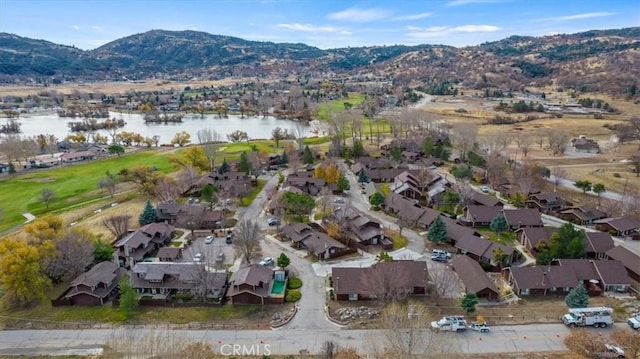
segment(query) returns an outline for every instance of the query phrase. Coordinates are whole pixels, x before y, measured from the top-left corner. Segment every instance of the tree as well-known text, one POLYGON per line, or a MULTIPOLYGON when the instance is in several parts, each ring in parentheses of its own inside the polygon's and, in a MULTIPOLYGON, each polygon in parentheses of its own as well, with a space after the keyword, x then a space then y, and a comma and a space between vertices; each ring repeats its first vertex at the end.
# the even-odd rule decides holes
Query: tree
POLYGON ((592 184, 590 181, 586 180, 579 180, 574 183, 574 186, 584 191, 582 192, 585 193, 591 190, 592 188, 592 184))
POLYGON ((566 259, 577 258, 582 258, 585 253, 585 235, 583 230, 579 230, 572 223, 566 223, 561 226, 557 232, 552 234, 548 245, 543 247, 538 251, 539 255, 536 259, 537 264, 548 264, 550 260, 555 259, 568 258, 566 259))
POLYGON ((357 139, 356 138, 353 142, 352 152, 352 156, 355 158, 361 157, 365 155, 365 152, 364 147, 361 141, 357 139))
POLYGON ((314 157, 308 145, 304 147, 303 154, 303 163, 306 164, 313 164, 314 160, 314 157))
POLYGON ((179 196, 179 188, 175 179, 171 177, 165 175, 165 176, 160 177, 155 188, 155 196, 158 202, 165 203, 174 203, 179 196))
POLYGON ((93 256, 95 264, 105 261, 113 261, 114 248, 113 246, 98 239, 94 240, 94 249, 93 256))
POLYGON ((66 231, 59 237, 41 244, 40 249, 42 258, 41 263, 43 272, 50 278, 53 283, 58 283, 71 280, 75 278, 94 262, 94 256, 93 258, 95 236, 90 232, 76 228, 66 231))
POLYGON ((428 137, 423 140, 423 144, 422 144, 424 156, 429 157, 433 155, 434 151, 434 145, 433 140, 432 140, 428 137))
POLYGON ((362 279, 363 284, 367 290, 376 301, 383 304, 387 304, 404 300, 411 291, 412 287, 409 279, 413 275, 421 276, 426 276, 426 271, 423 273, 411 273, 407 267, 402 266, 400 262, 390 261, 378 261, 370 268, 371 274, 362 279))
POLYGON ((478 129, 476 125, 467 123, 462 123, 455 126, 453 133, 452 140, 458 149, 460 153, 460 160, 464 162, 469 151, 472 149, 477 137, 478 129))
POLYGON ((200 171, 208 171, 210 168, 210 161, 206 156, 202 148, 197 146, 191 146, 180 151, 178 156, 171 155, 169 158, 170 161, 184 168, 187 167, 192 167, 197 169, 200 171))
POLYGON ((337 190, 340 192, 348 191, 350 189, 350 185, 349 182, 344 174, 340 174, 337 184, 337 190))
POLYGON ((218 187, 214 186, 211 184, 207 184, 202 188, 201 193, 201 198, 208 203, 209 203, 209 210, 213 210, 213 206, 217 199, 216 193, 218 192, 218 187))
POLYGON ((102 222, 103 226, 113 234, 116 240, 120 239, 123 236, 128 233, 129 225, 132 216, 124 214, 125 215, 112 215, 103 219, 102 222))
POLYGON ((25 230, 29 236, 30 242, 40 244, 48 240, 52 240, 60 236, 64 230, 64 224, 61 218, 51 214, 47 214, 38 218, 32 222, 25 225, 25 230))
POLYGON ((246 263, 250 263, 255 253, 259 249, 260 229, 259 225, 251 220, 242 220, 236 224, 234 231, 234 238, 233 245, 246 263))
POLYGON ((276 147, 279 147, 279 142, 287 138, 287 131, 279 127, 275 127, 272 131, 272 138, 276 143, 276 147))
POLYGON ((301 193, 289 192, 285 192, 280 198, 280 202, 286 214, 296 216, 302 221, 304 217, 310 215, 312 211, 315 206, 315 200, 312 196, 305 194, 301 193))
POLYGON ((554 185, 554 192, 557 191, 559 184, 560 186, 563 182, 568 176, 568 175, 564 169, 560 167, 554 167, 551 171, 552 178, 551 178, 554 185))
POLYGON ((324 172, 324 177, 325 181, 329 184, 333 184, 337 183, 341 174, 339 169, 337 165, 335 164, 328 164, 325 169, 324 172))
POLYGON ((325 170, 323 166, 319 165, 315 167, 313 173, 313 178, 316 179, 324 179, 325 177, 325 170))
POLYGON ((151 196, 155 195, 155 188, 160 178, 160 176, 152 167, 148 166, 135 165, 132 169, 128 171, 129 177, 131 181, 135 184, 139 192, 146 195, 151 196))
POLYGON ((563 341, 564 344, 570 351, 578 356, 578 358, 591 358, 593 359, 600 358, 606 343, 604 337, 595 332, 590 331, 583 328, 571 330, 570 334, 565 337, 563 341))
POLYGON ((225 158, 224 160, 223 158, 223 162, 219 168, 218 171, 220 174, 223 174, 230 171, 230 167, 225 158))
POLYGON ((497 233, 499 237, 501 237, 501 233, 509 229, 508 224, 503 214, 502 213, 498 213, 495 218, 491 221, 490 226, 491 230, 497 233))
POLYGON ((370 180, 367 176, 364 170, 365 169, 361 169, 358 173, 358 182, 361 183, 368 183, 370 180))
POLYGON ((237 130, 227 135, 227 139, 231 142, 236 143, 244 141, 248 141, 248 134, 243 131, 237 130))
POLYGON ((47 211, 49 208, 49 206, 52 201, 56 199, 56 195, 52 188, 44 188, 41 192, 39 199, 39 200, 45 204, 47 211))
POLYGON ((124 147, 119 145, 114 144, 114 145, 109 146, 107 149, 109 154, 114 154, 120 157, 125 151, 124 147))
POLYGON ((156 209, 154 208, 149 200, 147 200, 147 201, 144 208, 142 213, 140 214, 138 222, 139 222, 140 226, 142 226, 153 223, 157 222, 158 218, 156 209))
POLYGON ((130 319, 135 312, 138 308, 138 295, 136 291, 133 287, 130 279, 128 275, 122 277, 119 283, 119 287, 120 299, 119 308, 127 320, 130 319))
POLYGON ((174 137, 171 141, 172 146, 173 145, 177 145, 180 147, 182 147, 186 145, 191 142, 190 141, 191 136, 188 132, 184 131, 183 131, 176 133, 174 137))
POLYGON ((505 266, 509 264, 509 256, 507 253, 506 254, 502 248, 498 247, 499 248, 495 248, 492 252, 493 259, 498 266, 501 267, 505 266))
POLYGON ((252 169, 251 163, 249 161, 248 156, 246 152, 242 152, 240 155, 240 159, 237 168, 238 166, 238 171, 242 172, 246 174, 250 174, 252 169))
POLYGON ((116 187, 115 176, 114 176, 109 173, 106 173, 108 174, 97 183, 98 188, 105 190, 108 194, 112 199, 115 193, 116 189, 116 187))
POLYGON ((394 260, 392 256, 387 252, 385 251, 381 251, 376 257, 376 262, 391 262, 394 260))
POLYGON ((601 194, 605 192, 606 192, 605 185, 602 183, 597 183, 593 185, 592 190, 593 192, 597 194, 598 200, 598 206, 600 206, 601 194))
POLYGON ((384 203, 385 199, 385 197, 379 192, 375 192, 370 198, 369 200, 370 204, 376 208, 378 208, 384 203))
POLYGON ((456 165, 452 166, 451 171, 455 178, 458 179, 472 179, 473 175, 473 168, 468 164, 462 164, 460 165, 456 165))
POLYGON ((281 253, 278 257, 276 263, 277 261, 277 266, 283 269, 287 267, 290 263, 290 259, 289 258, 285 253, 281 253))
POLYGON ((479 303, 477 295, 474 293, 466 293, 461 300, 461 306, 465 311, 468 314, 475 312, 476 308, 476 305, 479 303))
POLYGON ((446 241, 448 238, 446 225, 439 215, 438 215, 431 225, 428 230, 428 240, 434 243, 438 243, 446 241))
POLYGON ((640 358, 640 335, 636 334, 631 331, 622 329, 617 329, 610 333, 611 339, 618 345, 624 348, 625 352, 625 357, 634 359, 640 358))
POLYGON ((207 128, 198 130, 197 135, 199 142, 202 146, 202 149, 208 161, 209 165, 209 172, 213 171, 215 167, 215 161, 219 148, 218 143, 222 141, 222 136, 218 132, 213 129, 207 128))
POLYGON ((41 254, 37 247, 17 238, 5 238, 0 243, 0 284, 3 289, 5 297, 11 306, 20 307, 28 306, 38 300, 44 299, 48 290, 51 286, 50 280, 46 276, 42 274, 40 262, 41 258, 41 254))
POLYGON ((588 307, 589 301, 589 297, 587 291, 581 283, 575 287, 571 290, 565 298, 566 305, 570 308, 584 308, 588 307))

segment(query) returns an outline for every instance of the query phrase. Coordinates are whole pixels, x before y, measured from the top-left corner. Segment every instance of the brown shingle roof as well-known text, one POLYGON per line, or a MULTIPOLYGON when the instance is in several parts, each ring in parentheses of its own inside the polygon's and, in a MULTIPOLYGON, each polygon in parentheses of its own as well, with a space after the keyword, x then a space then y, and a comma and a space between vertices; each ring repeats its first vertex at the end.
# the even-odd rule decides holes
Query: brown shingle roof
POLYGON ((271 281, 273 274, 273 270, 265 266, 254 264, 249 266, 242 268, 237 271, 233 273, 230 280, 235 286, 243 284, 248 284, 253 286, 257 286, 261 283, 268 283, 271 281))
POLYGON ((620 232, 624 232, 629 231, 640 228, 640 222, 636 218, 629 216, 625 216, 627 217, 623 217, 612 219, 606 219, 595 222, 598 223, 606 223, 620 232))
POLYGON ((473 201, 481 205, 488 206, 495 206, 503 204, 500 200, 495 197, 486 195, 481 193, 477 192, 474 191, 473 196, 473 201))
POLYGON ((78 277, 71 282, 71 286, 84 285, 88 287, 93 287, 97 286, 101 283, 108 285, 117 277, 117 273, 118 267, 115 263, 108 261, 104 261, 99 263, 94 266, 88 271, 79 275, 78 277))
POLYGON ((601 232, 585 232, 585 248, 586 252, 604 253, 613 248, 614 248, 614 241, 609 233, 601 232))
POLYGON ((375 263, 376 268, 364 268, 336 267, 332 268, 332 276, 334 287, 334 291, 336 295, 343 294, 352 294, 369 295, 373 294, 372 289, 368 287, 371 280, 370 276, 375 274, 378 271, 396 271, 396 273, 401 273, 409 275, 405 284, 409 287, 426 287, 427 281, 426 277, 427 271, 427 266, 425 261, 400 260, 396 261, 375 263))
POLYGON ((475 222, 490 222, 502 211, 502 207, 497 206, 471 205, 466 207, 471 220, 475 222))
POLYGON ((181 248, 175 247, 163 247, 158 250, 157 257, 159 258, 163 258, 176 259, 180 256, 181 248))
POLYGON ((534 249, 538 243, 544 240, 549 243, 552 234, 558 232, 559 229, 554 227, 525 227, 518 230, 518 231, 522 231, 529 241, 534 249))
POLYGON ((479 263, 467 256, 456 256, 452 262, 452 266, 462 281, 466 288, 467 292, 472 293, 477 293, 483 290, 488 289, 498 294, 499 292, 494 282, 486 273, 482 268, 479 263))
POLYGON ((625 268, 622 262, 613 260, 598 260, 593 262, 597 271, 605 285, 631 285, 631 281, 625 268))
POLYGON ((629 270, 639 275, 640 275, 640 256, 625 247, 621 246, 617 246, 606 252, 608 258, 622 262, 625 267, 629 270))
POLYGON ((541 226, 543 225, 541 217, 541 213, 536 209, 505 209, 503 212, 508 224, 511 226, 541 226))

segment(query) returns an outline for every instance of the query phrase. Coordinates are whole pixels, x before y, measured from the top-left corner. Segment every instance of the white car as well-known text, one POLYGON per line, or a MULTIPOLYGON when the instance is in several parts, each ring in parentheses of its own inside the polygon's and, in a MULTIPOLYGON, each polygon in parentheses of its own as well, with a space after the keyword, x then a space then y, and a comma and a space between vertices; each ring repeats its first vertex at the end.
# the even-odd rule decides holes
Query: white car
POLYGON ((335 198, 333 202, 337 204, 343 204, 345 202, 343 198, 335 198))
POLYGON ((490 328, 484 322, 480 323, 476 322, 472 322, 469 326, 468 328, 473 330, 483 332, 481 333, 486 333, 490 331, 490 328))
POLYGON ((205 244, 209 244, 213 243, 214 239, 214 236, 211 235, 206 237, 204 242, 205 244))
POLYGON ((631 328, 636 330, 640 330, 640 314, 638 314, 628 319, 627 323, 631 328))
POLYGON ((491 189, 487 186, 481 186, 480 189, 483 193, 488 193, 490 190, 491 189))
POLYGON ((259 264, 263 266, 270 266, 274 265, 274 259, 271 257, 267 257, 262 260, 259 264))
POLYGON ((205 256, 201 253, 196 253, 194 257, 193 258, 193 262, 199 263, 203 261, 204 257, 205 256))
POLYGON ((443 256, 447 258, 445 259, 452 259, 452 253, 449 252, 444 250, 437 249, 433 249, 432 251, 432 255, 437 256, 443 256))
POLYGON ((610 344, 605 344, 606 352, 606 353, 611 355, 612 357, 621 358, 625 358, 625 354, 624 350, 617 346, 610 344))

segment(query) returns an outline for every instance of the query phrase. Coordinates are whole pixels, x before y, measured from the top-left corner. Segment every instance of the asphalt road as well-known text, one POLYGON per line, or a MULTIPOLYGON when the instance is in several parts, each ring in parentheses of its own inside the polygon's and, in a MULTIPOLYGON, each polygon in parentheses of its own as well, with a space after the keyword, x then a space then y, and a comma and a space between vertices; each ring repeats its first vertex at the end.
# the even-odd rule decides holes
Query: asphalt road
MULTIPOLYGON (((171 330, 171 337, 187 340, 200 341, 210 343, 218 352, 224 344, 235 344, 264 349, 269 348, 270 354, 297 354, 304 349, 312 353, 318 353, 323 343, 330 340, 343 347, 353 347, 360 353, 371 353, 376 349, 376 345, 383 345, 382 337, 388 333, 377 330, 342 330, 334 328, 322 329, 301 329, 288 327, 280 330, 240 331, 188 330, 171 330)), ((100 329, 88 330, 14 330, 2 332, 0 343, 0 355, 24 355, 97 352, 107 342, 124 334, 137 339, 146 337, 155 338, 167 334, 165 330, 136 328, 115 330, 100 329)), ((543 324, 539 325, 506 326, 492 327, 490 333, 481 333, 470 331, 463 333, 432 333, 426 328, 424 336, 434 335, 436 339, 446 341, 448 346, 464 353, 499 353, 522 352, 559 351, 565 350, 561 340, 571 331, 562 324, 543 324)), ((599 329, 590 329, 607 335, 611 328, 599 329)), ((615 327, 625 327, 623 323, 615 327)))

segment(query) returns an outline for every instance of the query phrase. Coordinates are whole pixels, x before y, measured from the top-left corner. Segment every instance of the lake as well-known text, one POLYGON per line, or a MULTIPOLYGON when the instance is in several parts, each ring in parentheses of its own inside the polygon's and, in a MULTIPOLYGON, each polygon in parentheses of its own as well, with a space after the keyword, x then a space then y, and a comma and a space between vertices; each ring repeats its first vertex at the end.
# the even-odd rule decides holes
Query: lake
MULTIPOLYGON (((160 136, 160 144, 169 144, 177 132, 185 131, 191 134, 191 143, 198 143, 197 131, 206 128, 212 128, 222 136, 222 140, 227 141, 226 135, 237 130, 245 131, 251 139, 269 139, 273 128, 280 127, 291 132, 297 122, 289 120, 277 119, 273 117, 246 117, 242 118, 238 115, 230 115, 225 119, 212 114, 202 117, 189 114, 183 117, 183 123, 160 124, 156 123, 145 123, 142 115, 110 112, 110 118, 123 118, 127 125, 119 130, 138 133, 145 137, 160 136)), ((42 134, 53 134, 61 140, 72 133, 67 125, 68 122, 82 121, 80 118, 62 118, 54 113, 32 114, 22 116, 18 119, 21 124, 21 136, 33 137, 42 134)), ((322 130, 317 131, 315 127, 322 128, 322 124, 316 121, 312 121, 311 125, 306 127, 304 136, 323 136, 322 130)), ((110 138, 106 131, 97 131, 103 134, 110 138)), ((3 123, 6 120, 0 119, 3 123)), ((100 118, 100 122, 105 120, 100 118)))

